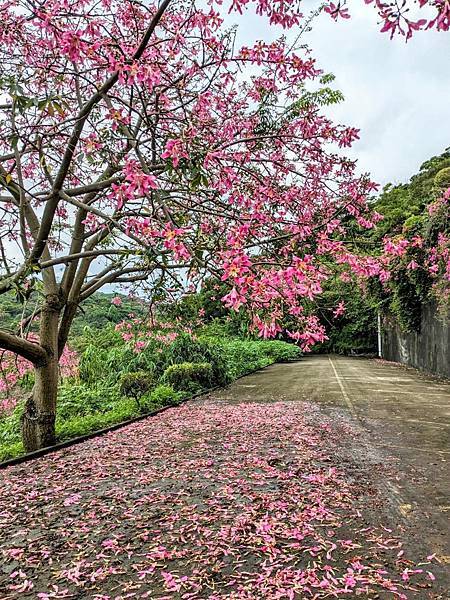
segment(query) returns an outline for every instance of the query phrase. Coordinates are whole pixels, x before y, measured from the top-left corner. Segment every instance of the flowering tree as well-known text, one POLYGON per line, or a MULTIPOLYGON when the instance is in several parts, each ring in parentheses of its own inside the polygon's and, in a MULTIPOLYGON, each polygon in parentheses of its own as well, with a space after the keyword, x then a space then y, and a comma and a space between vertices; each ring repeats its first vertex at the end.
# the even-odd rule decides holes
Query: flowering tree
POLYGON ((388 305, 390 311, 394 313, 401 326, 408 331, 420 331, 422 310, 422 305, 432 298, 444 315, 448 315, 450 300, 450 227, 449 222, 450 186, 425 208, 424 214, 406 222, 401 233, 391 237, 386 236, 383 241, 383 250, 379 258, 380 270, 379 276, 382 286, 378 293, 388 305))
MULTIPOLYGON (((25 296, 35 288, 41 300, 33 318, 39 322, 39 342, 13 331, 0 331, 0 347, 33 363, 36 384, 23 414, 23 440, 27 451, 53 444, 59 364, 78 305, 104 285, 145 283, 155 293, 173 293, 187 282, 193 286, 208 273, 221 276, 231 287, 224 300, 233 309, 245 305, 253 310, 253 326, 269 337, 280 329, 279 318, 286 310, 298 318, 298 330, 290 333, 306 347, 324 335, 315 317, 303 313, 302 298, 318 295, 331 258, 336 255, 345 261, 345 249, 333 237, 342 230, 341 218, 351 213, 367 228, 374 223, 365 203, 365 194, 375 188, 366 177, 355 177, 353 163, 334 153, 332 148, 349 146, 357 137, 356 129, 334 125, 320 111, 321 106, 338 98, 306 49, 288 45, 285 40, 236 49, 233 31, 223 31, 221 17, 214 2, 202 8, 189 1, 137 2, 133 0, 50 0, 45 3, 21 0, 8 0, 0 5, 0 34, 3 71, 0 80, 2 90, 0 156, 1 293, 16 289, 25 296)), ((448 30, 448 3, 430 2, 439 14, 427 23, 408 21, 406 11, 376 1, 387 30, 407 34, 426 25, 448 30)), ((303 20, 297 2, 278 3, 256 0, 257 12, 286 28, 295 27, 303 20)), ((326 8, 334 17, 347 16, 343 2, 326 8)), ((230 9, 242 12, 247 2, 234 0, 230 9)))

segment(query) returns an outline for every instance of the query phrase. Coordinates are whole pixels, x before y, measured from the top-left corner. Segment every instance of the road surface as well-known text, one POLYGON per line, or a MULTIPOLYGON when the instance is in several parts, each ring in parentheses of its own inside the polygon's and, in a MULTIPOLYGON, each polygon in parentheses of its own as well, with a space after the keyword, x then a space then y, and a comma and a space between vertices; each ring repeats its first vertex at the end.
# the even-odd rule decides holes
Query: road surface
POLYGON ((274 365, 207 396, 97 438, 0 472, 0 600, 71 598, 91 600, 123 600, 128 597, 160 600, 303 600, 356 595, 374 599, 448 599, 449 420, 450 385, 397 366, 377 361, 314 355, 292 364, 274 365))
POLYGON ((308 356, 296 363, 272 366, 235 383, 231 395, 225 391, 223 395, 231 401, 252 401, 255 393, 268 399, 303 400, 315 403, 333 418, 351 422, 361 429, 361 435, 357 442, 349 439, 349 453, 370 464, 395 520, 396 516, 403 519, 407 528, 417 532, 418 544, 432 548, 441 561, 443 571, 450 569, 450 382, 396 364, 378 360, 327 355, 308 356), (387 477, 383 464, 393 468, 387 477))

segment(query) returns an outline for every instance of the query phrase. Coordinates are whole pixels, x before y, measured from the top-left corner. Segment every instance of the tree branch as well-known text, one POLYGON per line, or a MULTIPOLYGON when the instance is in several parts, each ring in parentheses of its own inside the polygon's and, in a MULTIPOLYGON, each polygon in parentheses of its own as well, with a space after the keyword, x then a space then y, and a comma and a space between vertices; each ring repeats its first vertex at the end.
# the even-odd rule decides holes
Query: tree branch
MULTIPOLYGON (((38 261, 46 246, 53 222, 54 215, 61 197, 61 191, 70 168, 71 163, 85 124, 94 107, 99 103, 119 79, 119 71, 115 71, 88 100, 75 118, 76 122, 69 139, 58 171, 55 177, 53 186, 47 198, 41 221, 40 229, 30 256, 32 263, 38 261)), ((160 7, 152 19, 137 49, 130 58, 130 62, 139 60, 142 56, 154 31, 171 1, 172 0, 164 0, 160 7)))
POLYGON ((0 330, 0 348, 14 353, 19 355, 33 363, 35 367, 45 366, 48 360, 48 356, 46 352, 42 347, 23 338, 0 330))

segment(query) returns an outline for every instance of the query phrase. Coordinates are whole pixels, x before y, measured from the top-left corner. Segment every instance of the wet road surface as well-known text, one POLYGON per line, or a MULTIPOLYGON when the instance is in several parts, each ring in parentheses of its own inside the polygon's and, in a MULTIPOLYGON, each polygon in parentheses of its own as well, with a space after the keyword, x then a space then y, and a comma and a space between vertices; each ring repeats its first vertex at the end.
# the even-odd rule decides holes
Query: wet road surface
POLYGON ((29 462, 7 468, 0 473, 0 600, 70 598, 93 600, 120 600, 131 597, 165 600, 201 599, 262 600, 363 596, 372 600, 448 600, 449 596, 449 444, 450 384, 398 366, 374 360, 313 355, 295 363, 275 365, 241 379, 229 386, 152 417, 29 462))
POLYGON ((343 441, 353 459, 359 459, 363 468, 372 468, 372 473, 390 511, 393 521, 401 519, 415 538, 416 549, 431 548, 440 561, 442 571, 448 573, 450 565, 450 382, 396 364, 378 360, 328 355, 307 356, 298 363, 275 365, 236 382, 223 396, 234 401, 255 401, 255 395, 265 399, 304 400, 315 403, 332 418, 347 421, 362 432, 356 444, 354 440, 343 441))

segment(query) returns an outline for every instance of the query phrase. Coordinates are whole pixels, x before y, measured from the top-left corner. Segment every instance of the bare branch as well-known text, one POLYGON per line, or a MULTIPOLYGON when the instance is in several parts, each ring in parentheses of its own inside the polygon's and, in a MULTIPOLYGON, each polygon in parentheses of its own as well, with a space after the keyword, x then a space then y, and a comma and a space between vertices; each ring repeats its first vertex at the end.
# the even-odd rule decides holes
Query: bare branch
POLYGON ((48 356, 45 350, 40 346, 25 339, 7 332, 0 330, 0 348, 14 353, 19 355, 33 363, 37 367, 45 365, 48 359, 48 356))

